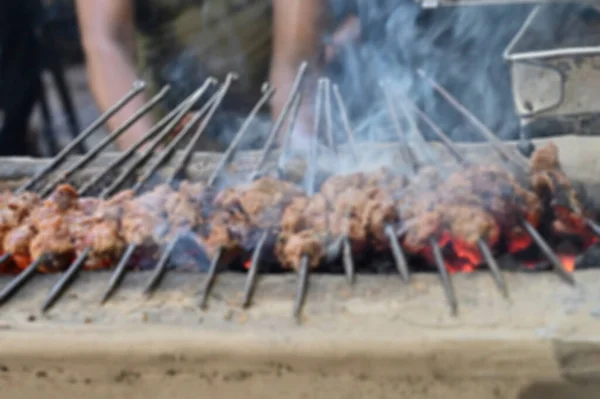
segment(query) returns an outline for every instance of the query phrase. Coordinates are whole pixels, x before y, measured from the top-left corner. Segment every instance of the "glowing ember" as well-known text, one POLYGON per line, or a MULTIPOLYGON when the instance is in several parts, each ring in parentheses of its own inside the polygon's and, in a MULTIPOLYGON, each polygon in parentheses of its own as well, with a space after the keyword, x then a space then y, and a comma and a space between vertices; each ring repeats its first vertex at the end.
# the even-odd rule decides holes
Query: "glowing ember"
POLYGON ((576 263, 575 261, 576 257, 572 255, 562 255, 558 254, 559 258, 560 258, 563 265, 568 272, 574 272, 576 267, 576 263))
POLYGON ((508 238, 508 252, 512 254, 518 253, 523 251, 527 249, 532 245, 533 241, 529 235, 527 235, 525 231, 521 230, 517 231, 514 231, 507 234, 508 238))
POLYGON ((249 270, 251 266, 251 260, 246 260, 243 264, 244 269, 249 270))

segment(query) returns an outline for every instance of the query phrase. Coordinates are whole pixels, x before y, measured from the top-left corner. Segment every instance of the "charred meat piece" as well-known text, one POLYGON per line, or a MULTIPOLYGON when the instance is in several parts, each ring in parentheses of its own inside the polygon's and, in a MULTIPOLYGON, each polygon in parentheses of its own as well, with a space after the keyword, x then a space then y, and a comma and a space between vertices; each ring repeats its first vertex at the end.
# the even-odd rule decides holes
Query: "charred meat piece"
POLYGON ((444 223, 453 239, 460 240, 463 244, 476 248, 478 240, 482 239, 486 242, 492 245, 496 243, 500 234, 500 230, 496 221, 492 215, 484 210, 475 206, 447 206, 443 208, 444 223))
POLYGON ((62 184, 57 187, 50 195, 48 199, 44 201, 44 204, 48 206, 53 207, 60 212, 64 212, 72 208, 78 207, 78 202, 79 196, 75 188, 68 184, 62 184))
POLYGON ((393 201, 368 200, 362 216, 363 223, 363 227, 372 239, 371 242, 376 249, 380 249, 389 248, 389 241, 385 233, 386 228, 388 225, 395 226, 399 220, 399 214, 393 201))
POLYGON ((46 255, 54 259, 63 261, 61 266, 67 266, 67 259, 71 258, 75 255, 75 250, 69 229, 69 223, 63 215, 57 215, 47 219, 38 225, 38 231, 35 237, 31 240, 29 248, 30 255, 32 259, 38 259, 41 255, 46 255))
POLYGON ((584 208, 580 194, 566 175, 562 169, 559 159, 558 148, 554 143, 550 143, 535 151, 531 158, 531 173, 530 178, 533 189, 539 198, 543 201, 544 205, 548 205, 552 207, 554 211, 554 217, 558 220, 554 224, 556 232, 560 233, 570 230, 585 230, 584 214, 584 208))
POLYGON ((165 204, 165 210, 170 223, 175 231, 185 228, 192 229, 204 222, 204 205, 207 195, 206 186, 202 183, 192 183, 184 181, 180 185, 179 190, 171 192, 167 197, 165 204))
POLYGON ((124 203, 121 221, 122 234, 127 243, 134 244, 137 246, 142 246, 153 247, 157 245, 168 231, 168 226, 166 210, 166 203, 168 198, 172 191, 169 186, 162 185, 131 200, 124 203))
POLYGON ((365 190, 361 190, 357 188, 350 187, 340 193, 334 200, 329 218, 329 226, 331 234, 335 236, 347 236, 352 243, 355 250, 362 250, 366 244, 367 232, 364 225, 363 218, 369 199, 368 194, 365 190))
POLYGON ((216 211, 209 220, 209 231, 205 234, 200 234, 200 239, 203 243, 207 252, 210 257, 214 256, 219 249, 221 249, 227 252, 232 251, 241 250, 246 242, 248 237, 251 232, 251 226, 248 219, 244 213, 238 211, 234 208, 216 211))
MULTIPOLYGON (((39 196, 33 193, 25 192, 18 195, 6 195, 0 205, 0 243, 4 241, 5 236, 13 229, 18 227, 24 221, 25 221, 32 211, 40 202, 39 196)), ((10 250, 2 248, 1 252, 6 252, 10 250)))
POLYGON ((334 202, 339 194, 350 188, 361 189, 365 184, 365 173, 354 173, 347 175, 338 175, 330 177, 322 184, 320 191, 325 198, 330 202, 334 202))
MULTIPOLYGON (((12 254, 13 256, 29 257, 29 245, 31 241, 35 236, 37 232, 35 228, 30 223, 24 223, 19 226, 9 231, 4 238, 3 245, 5 251, 12 254)), ((21 267, 24 265, 18 265, 21 267)))
POLYGON ((439 210, 433 210, 418 214, 412 219, 406 221, 406 233, 403 239, 403 245, 409 253, 418 254, 429 245, 429 239, 432 238, 439 239, 441 228, 443 221, 443 216, 439 210))
POLYGON ((276 255, 283 267, 287 269, 298 270, 301 264, 303 256, 307 256, 309 260, 309 264, 312 269, 317 268, 323 259, 324 253, 323 237, 319 233, 309 230, 305 230, 295 234, 285 235, 281 235, 276 245, 276 255))
POLYGON ((305 228, 304 211, 308 205, 309 201, 309 197, 297 197, 292 199, 291 203, 286 207, 282 215, 281 222, 281 231, 284 233, 295 233, 305 228))
POLYGON ((293 184, 267 176, 258 179, 247 185, 223 191, 215 200, 215 206, 224 209, 235 207, 240 208, 249 218, 252 223, 260 228, 269 228, 276 224, 281 217, 283 210, 290 202, 295 197, 303 195, 301 189, 293 184))

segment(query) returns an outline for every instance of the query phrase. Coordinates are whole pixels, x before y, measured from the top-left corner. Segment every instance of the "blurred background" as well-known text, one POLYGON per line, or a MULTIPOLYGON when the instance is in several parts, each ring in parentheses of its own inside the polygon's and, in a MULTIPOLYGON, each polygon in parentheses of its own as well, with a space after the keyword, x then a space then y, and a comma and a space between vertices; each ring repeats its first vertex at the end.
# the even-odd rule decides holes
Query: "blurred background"
MULTIPOLYGON (((463 122, 417 82, 413 73, 420 67, 445 86, 504 140, 520 137, 522 125, 515 111, 514 98, 509 67, 501 55, 522 26, 532 9, 532 5, 518 5, 424 9, 412 0, 329 0, 332 18, 332 29, 350 15, 359 17, 361 32, 360 41, 349 43, 336 50, 338 56, 327 66, 327 74, 338 83, 347 102, 353 122, 362 137, 376 138, 390 121, 381 117, 381 95, 377 87, 379 78, 392 76, 399 87, 430 113, 436 115, 444 128, 457 140, 475 140, 463 122)), ((73 0, 25 0, 17 2, 1 1, 0 21, 0 155, 52 156, 79 131, 90 124, 98 115, 98 110, 89 89, 73 0)), ((577 27, 584 11, 589 19, 590 7, 554 5, 548 15, 537 26, 538 37, 557 43, 569 33, 568 29, 558 29, 576 16, 574 23, 577 27)), ((91 138, 90 146, 107 133, 102 130, 91 138)), ((598 12, 592 25, 600 27, 598 12)))

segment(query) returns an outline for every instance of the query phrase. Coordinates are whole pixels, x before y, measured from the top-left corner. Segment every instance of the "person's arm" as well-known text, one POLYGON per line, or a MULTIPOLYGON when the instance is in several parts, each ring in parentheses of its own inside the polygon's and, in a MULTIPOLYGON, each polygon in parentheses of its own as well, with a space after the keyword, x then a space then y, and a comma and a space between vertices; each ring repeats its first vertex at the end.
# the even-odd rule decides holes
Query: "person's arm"
MULTIPOLYGON (((277 89, 271 104, 273 117, 276 118, 282 111, 286 100, 290 92, 300 64, 304 61, 309 62, 310 68, 313 72, 322 68, 323 56, 323 37, 327 14, 327 0, 273 0, 273 51, 270 76, 271 84, 277 89)), ((313 102, 309 91, 304 96, 302 109, 301 109, 294 134, 296 138, 310 135, 312 131, 312 111, 311 106, 313 102)), ((314 74, 308 74, 308 86, 315 89, 314 74)))
MULTIPOLYGON (((137 78, 135 68, 134 19, 134 9, 133 0, 76 0, 77 13, 86 59, 89 80, 92 92, 99 107, 102 112, 106 111, 128 92, 137 78)), ((128 148, 147 132, 153 123, 150 116, 141 119, 124 134, 120 137, 117 144, 122 149, 128 148)), ((135 98, 109 121, 109 128, 114 129, 121 125, 144 104, 144 96, 140 95, 135 98)))

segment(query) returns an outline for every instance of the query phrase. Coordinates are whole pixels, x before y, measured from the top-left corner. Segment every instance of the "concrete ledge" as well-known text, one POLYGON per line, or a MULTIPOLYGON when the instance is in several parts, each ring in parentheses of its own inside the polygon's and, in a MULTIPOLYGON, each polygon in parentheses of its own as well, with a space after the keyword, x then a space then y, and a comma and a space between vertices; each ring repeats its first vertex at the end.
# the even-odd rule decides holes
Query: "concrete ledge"
MULTIPOLYGON (((540 381, 574 384, 578 389, 600 379, 600 270, 577 272, 578 286, 570 288, 552 274, 507 274, 512 299, 502 299, 486 273, 453 276, 460 304, 459 317, 450 316, 436 275, 418 274, 410 286, 403 285, 396 276, 360 276, 354 289, 347 287, 342 277, 313 275, 303 325, 297 326, 291 317, 295 277, 268 276, 260 280, 254 307, 243 312, 237 304, 243 284, 243 275, 227 275, 220 277, 207 313, 195 306, 204 276, 170 273, 156 295, 149 301, 141 297, 140 288, 148 273, 131 274, 113 301, 102 307, 97 302, 109 273, 84 273, 65 296, 45 317, 38 313, 39 305, 58 276, 39 276, 3 309, 0 318, 0 366, 17 372, 0 373, 0 387, 21 378, 39 380, 40 369, 65 385, 74 372, 82 382, 89 378, 104 388, 88 397, 103 397, 101 390, 114 385, 134 398, 148 390, 140 388, 159 375, 174 390, 179 380, 170 373, 188 375, 191 386, 198 384, 215 393, 236 388, 240 394, 261 380, 286 388, 290 384, 305 393, 316 391, 302 384, 314 381, 338 393, 326 397, 347 397, 361 391, 364 382, 377 382, 383 396, 423 386, 418 381, 432 387, 451 381, 457 386, 469 386, 481 395, 481 387, 495 386, 511 398, 520 390, 540 381), (131 384, 114 384, 119 379, 132 379, 131 384)), ((264 388, 257 397, 274 397, 280 390, 264 388)), ((492 398, 486 395, 461 397, 492 398)), ((167 388, 156 384, 155 391, 167 388)))

